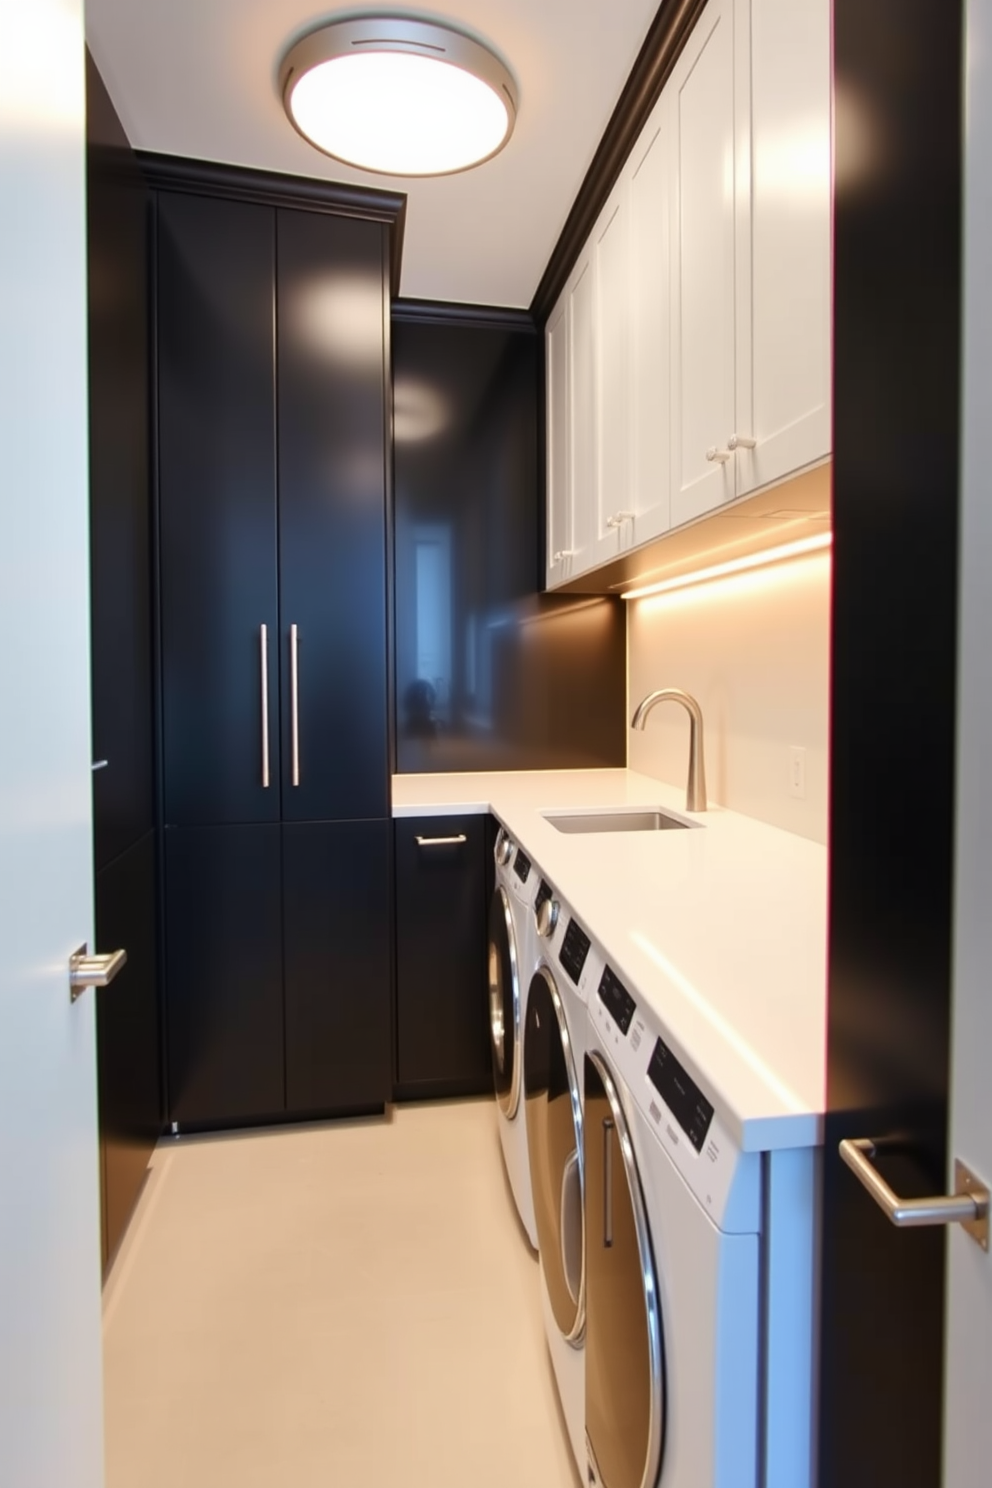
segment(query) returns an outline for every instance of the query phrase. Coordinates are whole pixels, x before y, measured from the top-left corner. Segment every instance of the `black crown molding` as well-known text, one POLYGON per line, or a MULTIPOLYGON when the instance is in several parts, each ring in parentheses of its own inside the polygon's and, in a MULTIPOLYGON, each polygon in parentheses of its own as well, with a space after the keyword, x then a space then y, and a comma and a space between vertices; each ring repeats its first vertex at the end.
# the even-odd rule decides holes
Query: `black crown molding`
POLYGON ((406 194, 336 182, 166 155, 147 151, 137 151, 137 158, 148 183, 154 189, 205 195, 276 207, 293 207, 380 222, 390 228, 390 274, 392 295, 398 295, 407 202, 406 194))
POLYGON ((536 334, 537 327, 530 310, 513 308, 406 298, 394 300, 392 307, 393 322, 467 326, 515 331, 536 334))
POLYGON ((551 313, 634 144, 639 136, 672 71, 691 30, 703 8, 705 0, 663 0, 659 8, 560 235, 529 309, 536 324, 542 327, 551 313))

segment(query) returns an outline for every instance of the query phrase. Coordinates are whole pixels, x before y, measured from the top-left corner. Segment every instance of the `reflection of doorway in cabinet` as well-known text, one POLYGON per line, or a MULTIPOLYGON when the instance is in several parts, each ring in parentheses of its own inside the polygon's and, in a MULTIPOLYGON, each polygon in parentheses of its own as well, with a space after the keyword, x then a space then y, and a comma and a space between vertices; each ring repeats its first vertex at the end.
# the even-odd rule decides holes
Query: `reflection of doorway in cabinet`
POLYGON ((433 718, 443 726, 450 722, 452 667, 452 602, 451 528, 445 524, 416 526, 414 534, 415 557, 416 675, 418 682, 427 682, 434 689, 433 718))

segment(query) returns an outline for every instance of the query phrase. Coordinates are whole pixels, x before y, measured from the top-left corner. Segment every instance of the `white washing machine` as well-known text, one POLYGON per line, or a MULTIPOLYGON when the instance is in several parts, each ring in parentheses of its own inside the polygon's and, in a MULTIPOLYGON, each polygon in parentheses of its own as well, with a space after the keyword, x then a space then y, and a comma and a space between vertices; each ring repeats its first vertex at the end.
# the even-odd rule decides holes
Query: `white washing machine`
POLYGON ((537 958, 534 904, 540 885, 539 873, 502 826, 495 841, 496 884, 490 909, 488 949, 488 986, 491 1047, 500 1139, 504 1162, 520 1220, 533 1248, 538 1246, 527 1149, 527 1136, 522 1097, 522 1055, 526 994, 537 958))
POLYGON ((588 1039, 584 1068, 586 1370, 585 1411, 589 1483, 618 1488, 809 1488, 811 1477, 812 1343, 812 1155, 744 1153, 730 1137, 710 1098, 675 1055, 660 1020, 605 966, 588 1008, 588 1039), (781 1175, 771 1182, 771 1158, 783 1158, 781 1175))
POLYGON ((586 1477, 584 1340, 586 1321, 586 1285, 585 1281, 582 1070, 586 1042, 587 996, 597 985, 602 964, 581 924, 552 893, 542 905, 537 919, 540 947, 545 950, 528 987, 524 1038, 524 1090, 532 1189, 536 1218, 546 1336, 568 1434, 582 1480, 586 1477))

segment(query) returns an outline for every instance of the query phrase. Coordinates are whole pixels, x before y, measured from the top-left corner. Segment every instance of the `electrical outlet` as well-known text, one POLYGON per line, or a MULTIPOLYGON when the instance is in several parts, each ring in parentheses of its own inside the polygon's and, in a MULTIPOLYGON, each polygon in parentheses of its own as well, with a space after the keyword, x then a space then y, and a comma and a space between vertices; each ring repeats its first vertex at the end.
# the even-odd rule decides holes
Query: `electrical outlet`
POLYGON ((789 751, 789 793, 792 798, 805 799, 805 785, 806 751, 801 747, 791 747, 789 751))

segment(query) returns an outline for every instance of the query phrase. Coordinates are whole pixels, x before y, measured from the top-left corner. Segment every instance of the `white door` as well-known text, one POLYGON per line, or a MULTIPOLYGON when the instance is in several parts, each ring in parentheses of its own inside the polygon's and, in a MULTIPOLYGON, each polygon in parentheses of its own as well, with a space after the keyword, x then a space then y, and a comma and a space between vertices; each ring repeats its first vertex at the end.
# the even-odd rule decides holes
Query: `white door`
POLYGON ((831 0, 751 0, 749 47, 742 14, 738 18, 738 50, 750 68, 750 114, 738 107, 738 158, 737 435, 757 440, 753 451, 741 446, 736 455, 738 496, 780 479, 829 455, 831 440, 831 0))
POLYGON ((568 459, 570 437, 568 373, 569 358, 568 337, 568 300, 565 296, 549 320, 546 334, 547 418, 547 585, 552 588, 569 576, 569 551, 571 543, 570 496, 568 459))
MULTIPOLYGON (((951 1085, 949 1151, 988 1184, 992 1184, 992 916, 992 791, 989 786, 989 762, 992 758, 992 664, 988 640, 992 633, 992 588, 989 583, 989 555, 992 551, 992 514, 987 443, 989 383, 992 372, 992 290, 987 273, 992 249, 992 0, 967 0, 967 90, 965 152, 965 221, 963 437, 958 685, 958 756, 951 1085)), ((957 1225, 948 1232, 948 1270, 944 1454, 944 1488, 977 1488, 992 1476, 992 1254, 985 1252, 957 1225)))
POLYGON ((671 523, 671 299, 670 228, 672 201, 671 94, 666 89, 637 145, 630 164, 629 201, 631 248, 630 294, 631 388, 630 508, 634 514, 624 546, 632 546, 652 539, 667 531, 671 523))
POLYGON ((709 0, 672 74, 676 214, 672 254, 674 351, 672 380, 673 470, 671 504, 673 528, 719 506, 735 495, 735 463, 727 445, 735 429, 735 57, 733 0, 709 0))
POLYGON ((92 936, 92 878, 89 665, 83 0, 0 0, 0 636, 0 1157, 0 1482, 13 1488, 97 1488, 103 1482, 99 1206, 94 994, 69 1003, 69 955, 92 936))
POLYGON ((599 526, 598 495, 599 491, 598 468, 599 431, 598 427, 595 264, 590 245, 576 267, 568 294, 568 327, 570 404, 569 421, 570 438, 569 463, 571 539, 570 547, 569 576, 580 574, 594 565, 599 526))
POLYGON ((630 508, 630 362, 631 294, 629 250, 629 215, 626 179, 622 177, 613 191, 593 233, 597 297, 597 401, 599 444, 596 541, 590 557, 596 565, 616 556, 629 532, 632 516, 630 508))

